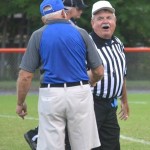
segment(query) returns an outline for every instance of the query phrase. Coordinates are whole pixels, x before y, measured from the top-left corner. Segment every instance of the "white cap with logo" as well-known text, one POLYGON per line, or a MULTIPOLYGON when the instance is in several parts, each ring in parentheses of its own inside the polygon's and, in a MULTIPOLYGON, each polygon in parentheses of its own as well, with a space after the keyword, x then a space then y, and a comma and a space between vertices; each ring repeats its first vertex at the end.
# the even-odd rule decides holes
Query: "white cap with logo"
POLYGON ((112 6, 108 1, 102 0, 103 1, 99 1, 93 4, 92 11, 92 15, 93 15, 100 10, 101 10, 105 9, 111 11, 113 13, 115 13, 115 10, 112 6))

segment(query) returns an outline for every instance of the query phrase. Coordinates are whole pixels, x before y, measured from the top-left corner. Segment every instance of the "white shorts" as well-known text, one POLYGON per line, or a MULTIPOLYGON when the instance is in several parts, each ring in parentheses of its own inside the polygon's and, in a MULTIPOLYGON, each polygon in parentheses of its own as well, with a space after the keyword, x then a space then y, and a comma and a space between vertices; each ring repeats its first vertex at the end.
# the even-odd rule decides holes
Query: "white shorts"
POLYGON ((65 142, 64 144, 65 136, 65 132, 66 122, 67 124, 67 128, 70 142, 72 150, 91 150, 92 148, 100 146, 100 143, 97 128, 95 117, 93 102, 93 98, 90 87, 87 83, 87 85, 82 85, 70 87, 52 88, 40 88, 39 91, 39 101, 38 105, 39 117, 39 128, 37 150, 65 150, 65 142))

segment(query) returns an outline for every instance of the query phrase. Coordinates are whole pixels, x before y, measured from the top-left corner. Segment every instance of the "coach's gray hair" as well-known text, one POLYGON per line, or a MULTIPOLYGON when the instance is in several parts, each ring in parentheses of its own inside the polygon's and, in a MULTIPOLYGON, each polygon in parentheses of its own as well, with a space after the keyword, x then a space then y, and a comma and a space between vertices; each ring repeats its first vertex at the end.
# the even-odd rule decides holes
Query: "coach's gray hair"
POLYGON ((45 23, 47 23, 47 21, 52 20, 56 18, 60 18, 62 11, 65 11, 63 9, 49 14, 47 14, 44 16, 42 16, 42 21, 45 23))

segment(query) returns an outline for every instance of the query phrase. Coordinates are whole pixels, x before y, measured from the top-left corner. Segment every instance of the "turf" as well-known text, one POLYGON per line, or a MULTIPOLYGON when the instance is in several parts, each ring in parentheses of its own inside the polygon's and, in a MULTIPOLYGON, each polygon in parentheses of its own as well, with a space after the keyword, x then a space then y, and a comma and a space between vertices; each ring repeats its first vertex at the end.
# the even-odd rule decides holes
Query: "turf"
MULTIPOLYGON (((16 102, 16 96, 14 95, 0 95, 0 150, 28 150, 30 149, 28 145, 24 139, 23 134, 30 129, 32 129, 37 126, 38 122, 37 103, 37 95, 30 95, 27 97, 28 111, 28 116, 23 120, 17 116, 15 112, 16 102)), ((130 110, 130 116, 128 120, 127 121, 123 121, 119 120, 119 122, 121 129, 121 150, 149 150, 150 148, 150 116, 149 118, 150 110, 150 93, 146 93, 142 94, 138 93, 135 94, 131 93, 128 95, 130 110)))

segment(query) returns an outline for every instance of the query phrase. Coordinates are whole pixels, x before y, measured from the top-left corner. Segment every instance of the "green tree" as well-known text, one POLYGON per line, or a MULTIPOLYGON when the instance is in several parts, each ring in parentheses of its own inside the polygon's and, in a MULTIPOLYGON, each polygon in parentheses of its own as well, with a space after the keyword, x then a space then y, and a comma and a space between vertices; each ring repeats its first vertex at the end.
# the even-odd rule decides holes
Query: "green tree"
MULTIPOLYGON (((149 46, 150 44, 150 35, 149 28, 150 16, 149 18, 150 10, 150 6, 149 8, 150 1, 148 0, 132 0, 128 1, 122 0, 109 0, 112 4, 115 9, 116 9, 117 23, 116 35, 117 35, 122 39, 126 46, 138 46, 142 45, 149 46)), ((42 25, 40 18, 39 6, 42 1, 43 0, 7 0, 3 1, 0 1, 0 7, 1 5, 0 13, 1 25, 4 20, 8 21, 9 20, 8 15, 9 17, 16 13, 22 13, 24 18, 28 20, 30 23, 30 30, 31 32, 42 25), (8 18, 6 19, 3 18, 8 18)), ((91 14, 92 4, 98 0, 84 0, 86 4, 88 4, 89 7, 85 10, 81 18, 78 22, 79 26, 83 27, 84 28, 89 32, 91 31, 91 24, 90 26, 91 14)), ((15 28, 15 25, 12 25, 11 28, 15 28)))
MULTIPOLYGON (((126 46, 150 46, 150 35, 149 28, 150 16, 149 18, 150 10, 150 1, 148 0, 128 0, 130 1, 122 0, 110 0, 108 1, 112 4, 116 11, 117 21, 116 35, 120 37, 126 46)), ((82 16, 80 22, 79 20, 79 25, 84 28, 88 30, 86 31, 91 31, 91 26, 89 22, 90 22, 91 18, 91 12, 92 4, 96 2, 98 0, 85 0, 85 1, 89 6, 89 8, 87 8, 82 16)))

